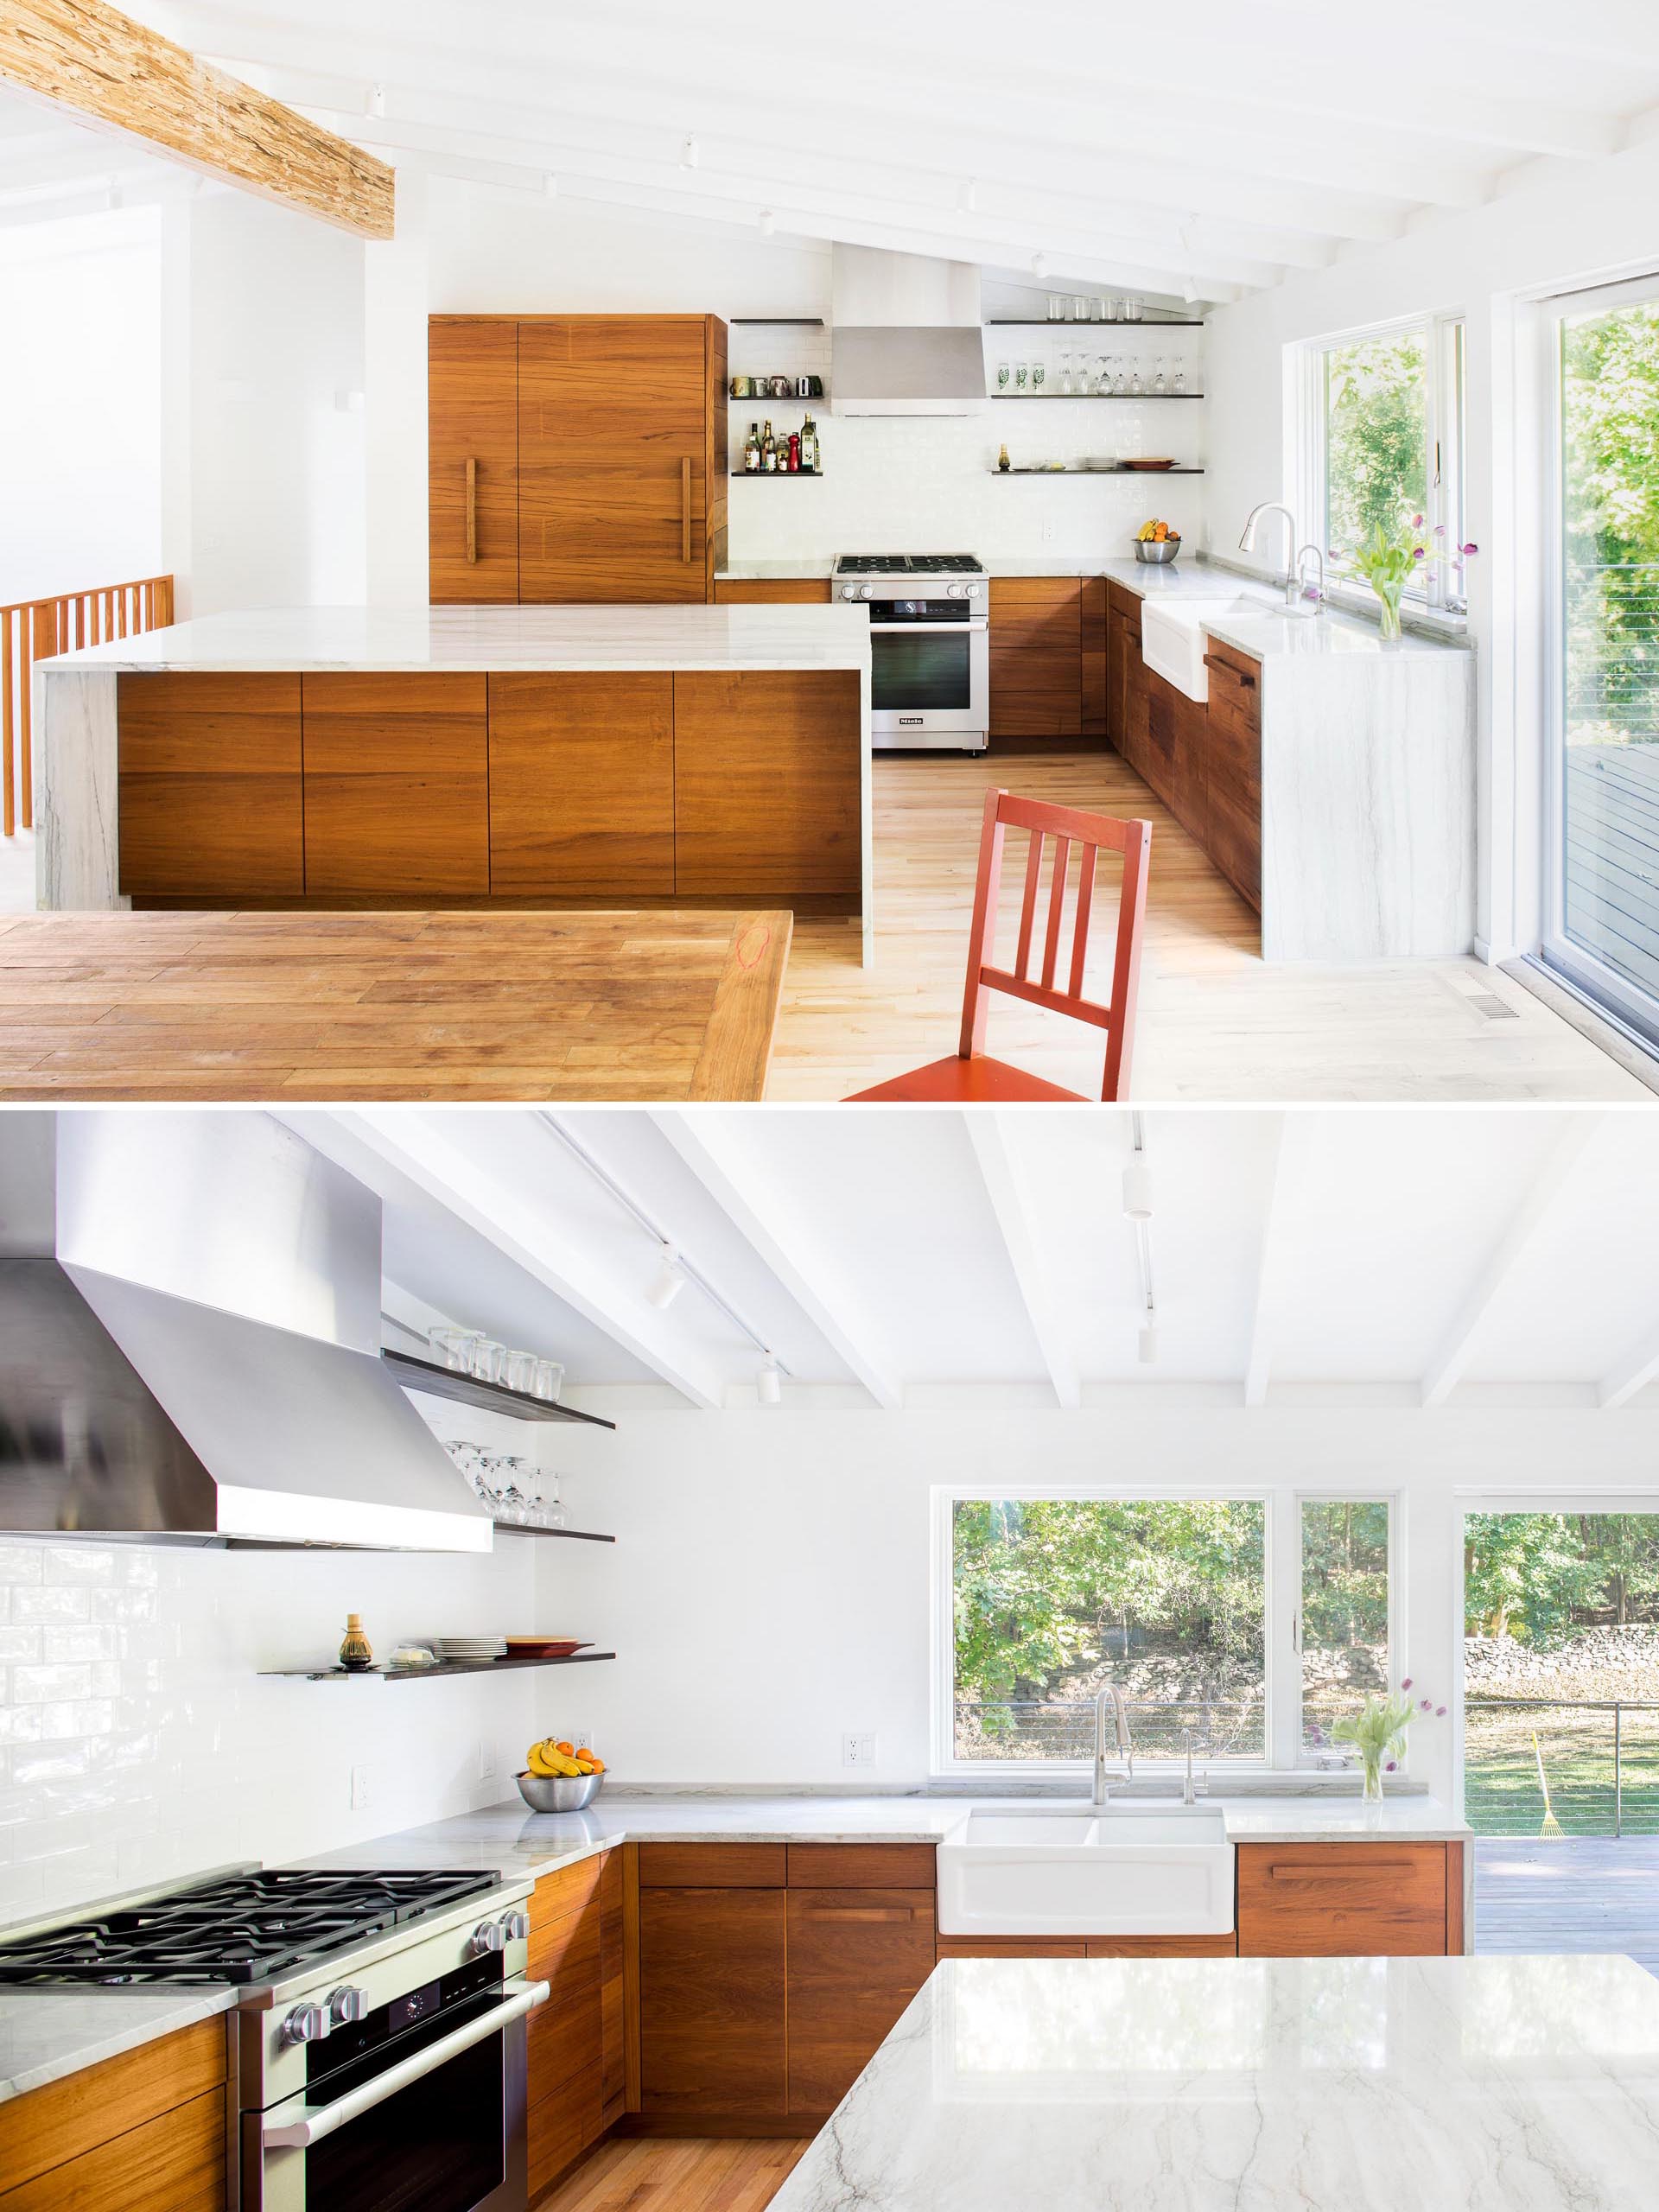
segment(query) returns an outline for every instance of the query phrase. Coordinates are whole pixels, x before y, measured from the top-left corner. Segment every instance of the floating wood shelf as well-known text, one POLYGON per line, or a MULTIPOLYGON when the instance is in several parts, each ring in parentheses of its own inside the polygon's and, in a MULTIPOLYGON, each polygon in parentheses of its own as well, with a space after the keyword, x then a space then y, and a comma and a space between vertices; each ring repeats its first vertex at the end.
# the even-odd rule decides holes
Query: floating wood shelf
POLYGON ((383 1347, 381 1357, 402 1387, 522 1420, 541 1422, 569 1422, 614 1430, 615 1423, 602 1418, 402 1352, 383 1347))
POLYGON ((821 480, 825 473, 821 469, 811 470, 801 469, 793 471, 776 470, 771 472, 739 470, 731 472, 734 478, 739 480, 766 480, 786 478, 821 480))
POLYGON ((1116 476, 1135 478, 1153 481, 1173 476, 1197 476, 1205 474, 1204 468, 1179 467, 1168 469, 1137 470, 1121 467, 1107 469, 1091 469, 1068 467, 1060 468, 1014 467, 1006 470, 994 468, 988 472, 995 475, 1031 477, 1088 476, 1101 479, 1116 476))
POLYGON ((614 1543, 617 1540, 613 1535, 566 1528, 558 1528, 500 1521, 493 1522, 493 1527, 498 1531, 510 1534, 607 1543, 614 1543))
POLYGON ((1205 318, 1141 318, 1131 321, 1083 321, 1069 318, 1043 317, 996 317, 986 322, 983 327, 1041 327, 1058 331, 1085 329, 1097 331, 1152 330, 1205 327, 1205 318))
POLYGON ((823 318, 817 316, 734 316, 728 319, 731 327, 747 326, 823 327, 823 318))
POLYGON ((466 1674, 499 1673, 532 1668, 589 1663, 613 1660, 616 1656, 613 1651, 582 1652, 559 1658, 512 1658, 471 1661, 442 1661, 425 1668, 394 1669, 377 1667, 355 1672, 336 1665, 311 1669, 287 1669, 259 1670, 264 1677, 320 1681, 402 1681, 466 1674))
POLYGON ((1149 402, 1193 401, 1202 400, 1206 395, 1199 392, 1129 393, 1045 392, 1025 391, 991 392, 987 397, 995 401, 1017 401, 1028 403, 1034 400, 1108 401, 1141 404, 1149 402))

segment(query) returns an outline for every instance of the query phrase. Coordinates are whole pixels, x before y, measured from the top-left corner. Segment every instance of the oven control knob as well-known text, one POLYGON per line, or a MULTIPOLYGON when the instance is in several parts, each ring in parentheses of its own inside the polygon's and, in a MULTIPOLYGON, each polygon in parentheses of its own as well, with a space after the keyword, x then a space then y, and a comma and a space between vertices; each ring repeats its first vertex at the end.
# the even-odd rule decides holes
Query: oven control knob
POLYGON ((952 582, 946 585, 946 594, 948 597, 959 599, 965 595, 965 587, 959 582, 952 582))
POLYGON ((527 1915, 524 1911, 515 1910, 503 1916, 499 1923, 507 1942, 527 1941, 530 1934, 530 1924, 527 1915))
POLYGON ((970 598, 976 597, 979 594, 981 586, 976 582, 969 582, 963 588, 966 596, 970 598))
POLYGON ((859 595, 857 588, 851 585, 846 585, 842 588, 841 597, 846 601, 855 601, 859 595))
POLYGON ((859 588, 859 597, 863 600, 873 600, 875 595, 874 586, 867 584, 859 588))
POLYGON ((328 2013, 322 2005, 302 2004, 294 2007, 286 2017, 281 2028, 281 2040, 284 2045, 295 2045, 320 2041, 328 2035, 332 2023, 328 2013))
POLYGON ((333 1992, 328 1999, 328 2012, 332 2027, 340 2027, 360 2023, 365 2018, 367 2011, 366 1992, 359 1986, 342 1986, 333 1992))
POLYGON ((496 1922, 486 1922, 475 1928, 471 1939, 470 1948, 474 1956, 482 1956, 505 1950, 507 1939, 503 1925, 496 1922))

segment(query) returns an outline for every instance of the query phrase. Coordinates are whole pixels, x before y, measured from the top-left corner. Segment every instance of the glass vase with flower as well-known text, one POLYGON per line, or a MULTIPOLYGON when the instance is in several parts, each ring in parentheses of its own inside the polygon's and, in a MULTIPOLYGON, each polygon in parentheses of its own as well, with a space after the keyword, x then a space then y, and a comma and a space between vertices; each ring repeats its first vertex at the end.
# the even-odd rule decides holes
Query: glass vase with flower
POLYGON ((1413 1679, 1406 1677, 1397 1691, 1369 1694, 1358 1710, 1338 1719, 1331 1732, 1334 1739, 1353 1745, 1359 1755, 1362 1775, 1362 1798, 1365 1803, 1381 1805, 1384 1794, 1384 1776, 1395 1771, 1406 1751, 1408 1729, 1414 1720, 1423 1716, 1444 1717, 1446 1708, 1426 1696, 1413 1697, 1413 1679))
POLYGON ((1391 529, 1378 522, 1370 539, 1363 539, 1350 557, 1331 548, 1331 561, 1346 563, 1336 570, 1337 575, 1368 583, 1378 601, 1380 632, 1385 643, 1398 643, 1402 635, 1402 601, 1412 579, 1437 567, 1459 569, 1479 550, 1473 542, 1447 548, 1443 525, 1428 530, 1423 514, 1402 515, 1391 529))

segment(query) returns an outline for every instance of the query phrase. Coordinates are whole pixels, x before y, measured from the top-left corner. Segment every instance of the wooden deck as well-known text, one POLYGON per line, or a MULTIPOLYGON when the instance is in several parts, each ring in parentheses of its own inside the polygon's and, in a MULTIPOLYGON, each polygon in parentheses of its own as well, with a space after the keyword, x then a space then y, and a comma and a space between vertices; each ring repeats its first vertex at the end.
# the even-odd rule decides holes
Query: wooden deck
POLYGON ((1659 1836, 1563 1839, 1481 1838, 1475 1847, 1474 1917, 1476 1952, 1504 1954, 1626 1954, 1659 1976, 1659 1836))
POLYGON ((1566 922, 1567 935, 1646 990, 1659 997, 1659 742, 1630 745, 1572 747, 1567 753, 1566 922))

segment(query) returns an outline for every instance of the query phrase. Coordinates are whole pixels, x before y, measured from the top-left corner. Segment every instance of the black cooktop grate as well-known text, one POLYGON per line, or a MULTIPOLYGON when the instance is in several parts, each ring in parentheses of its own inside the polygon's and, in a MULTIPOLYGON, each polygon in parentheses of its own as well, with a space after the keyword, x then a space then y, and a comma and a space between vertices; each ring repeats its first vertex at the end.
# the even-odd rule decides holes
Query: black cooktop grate
POLYGON ((982 565, 976 556, 965 554, 944 554, 940 555, 842 556, 836 562, 837 575, 861 575, 982 574, 982 565))
POLYGON ((0 1984, 257 1983, 282 1977, 335 1950, 496 1885, 496 1873, 426 1870, 387 1872, 289 1869, 237 1875, 165 1895, 141 1905, 93 1916, 0 1946, 0 1984))

